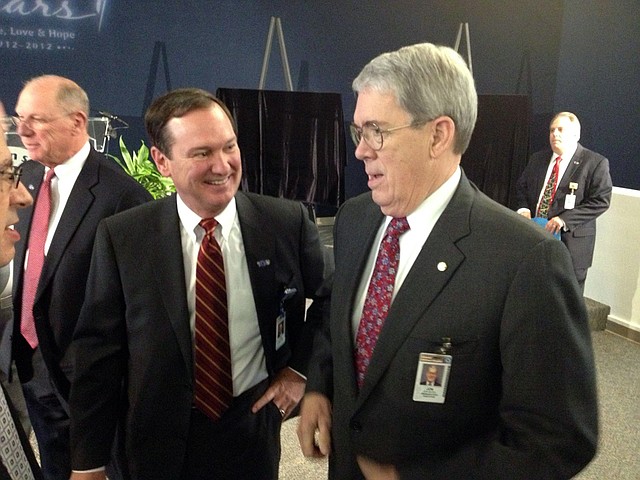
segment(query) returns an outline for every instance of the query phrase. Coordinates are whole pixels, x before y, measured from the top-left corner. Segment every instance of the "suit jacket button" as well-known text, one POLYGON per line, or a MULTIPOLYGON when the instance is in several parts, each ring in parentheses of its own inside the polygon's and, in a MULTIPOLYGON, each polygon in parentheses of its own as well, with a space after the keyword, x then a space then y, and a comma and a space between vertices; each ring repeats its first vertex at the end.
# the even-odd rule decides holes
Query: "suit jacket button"
POLYGON ((353 420, 352 419, 350 426, 351 429, 356 432, 361 432, 362 430, 362 426, 360 422, 353 420))

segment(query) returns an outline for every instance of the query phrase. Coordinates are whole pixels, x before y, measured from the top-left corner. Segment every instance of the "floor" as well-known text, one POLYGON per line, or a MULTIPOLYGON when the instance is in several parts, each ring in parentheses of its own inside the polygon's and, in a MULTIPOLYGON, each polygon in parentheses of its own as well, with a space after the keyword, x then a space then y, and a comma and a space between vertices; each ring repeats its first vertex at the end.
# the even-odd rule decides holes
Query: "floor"
MULTIPOLYGON (((596 364, 599 394, 601 433, 599 443, 599 450, 594 460, 575 478, 581 480, 611 479, 620 480, 640 480, 640 345, 607 331, 592 332, 596 364)), ((327 460, 306 459, 301 454, 296 435, 297 419, 292 419, 283 424, 282 437, 282 445, 283 449, 280 472, 280 480, 306 480, 327 479, 327 460)))
MULTIPOLYGON (((594 460, 575 478, 581 480, 599 480, 603 479, 626 480, 640 480, 640 344, 634 342, 607 331, 595 331, 592 335, 598 381, 601 433, 599 441, 599 450, 594 460)), ((285 421, 282 431, 282 456, 280 468, 280 480, 318 480, 327 478, 327 460, 307 459, 301 453, 296 436, 297 418, 285 421)), ((33 435, 31 441, 35 444, 33 435)))

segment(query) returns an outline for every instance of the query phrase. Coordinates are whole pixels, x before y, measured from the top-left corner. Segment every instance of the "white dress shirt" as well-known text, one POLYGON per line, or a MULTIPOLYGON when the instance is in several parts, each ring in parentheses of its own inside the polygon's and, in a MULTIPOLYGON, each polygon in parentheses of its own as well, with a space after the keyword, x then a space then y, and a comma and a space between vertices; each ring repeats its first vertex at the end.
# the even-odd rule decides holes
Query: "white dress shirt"
MULTIPOLYGON (((565 151, 563 155, 559 164, 559 173, 556 185, 556 189, 560 182, 570 163, 571 162, 577 148, 577 144, 573 149, 565 151)), ((542 198, 553 169, 556 160, 559 155, 553 153, 550 161, 548 167, 544 182, 543 182, 542 186, 536 206, 536 212, 538 211, 542 198)))
MULTIPOLYGON (((88 142, 74 155, 69 160, 62 164, 54 167, 55 175, 51 181, 51 211, 48 231, 44 249, 46 255, 49 249, 50 245, 75 183, 85 163, 90 151, 90 146, 88 142)), ((49 169, 45 167, 45 176, 49 169)))
MULTIPOLYGON (((419 205, 414 212, 407 216, 410 229, 399 237, 400 253, 399 264, 392 296, 392 302, 407 276, 433 228, 453 196, 458 186, 461 176, 461 171, 459 166, 452 176, 442 185, 419 205)), ((374 269, 379 247, 387 227, 393 217, 387 216, 379 229, 368 259, 360 283, 356 297, 356 301, 352 313, 352 330, 353 338, 356 337, 371 277, 374 269)))
MULTIPOLYGON (((227 295, 231 359, 234 397, 239 395, 268 377, 265 358, 245 252, 236 206, 235 197, 220 214, 214 218, 219 222, 214 234, 221 248, 224 264, 227 295)), ((198 253, 205 231, 198 223, 203 219, 193 212, 177 194, 177 209, 181 227, 181 238, 192 339, 195 335, 195 279, 198 253)))
MULTIPOLYGON (((50 246, 54 235, 69 198, 74 185, 85 163, 90 151, 90 146, 89 141, 74 155, 69 160, 62 164, 54 167, 55 174, 51 181, 51 207, 49 224, 46 241, 44 247, 44 254, 47 255, 50 246)), ((25 262, 23 267, 26 271, 29 254, 28 248, 25 253, 25 262)), ((49 170, 49 167, 45 167, 43 177, 44 178, 49 170)), ((33 185, 28 185, 29 190, 33 190, 33 185)))

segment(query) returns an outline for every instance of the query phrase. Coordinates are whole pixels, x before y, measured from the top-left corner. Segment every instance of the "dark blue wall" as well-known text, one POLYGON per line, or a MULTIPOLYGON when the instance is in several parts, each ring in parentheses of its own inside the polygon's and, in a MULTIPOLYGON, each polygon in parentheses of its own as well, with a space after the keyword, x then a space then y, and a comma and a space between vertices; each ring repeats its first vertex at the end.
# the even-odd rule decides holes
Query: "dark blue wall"
MULTIPOLYGON (((20 3, 0 0, 0 97, 11 112, 23 81, 41 73, 57 73, 74 79, 88 91, 94 110, 107 110, 130 121, 131 127, 123 136, 131 147, 144 137, 140 119, 149 80, 155 42, 165 42, 171 87, 196 86, 214 91, 219 87, 257 88, 271 15, 281 17, 294 87, 300 90, 341 92, 346 120, 350 121, 355 103, 349 83, 367 61, 381 52, 422 41, 453 45, 460 22, 469 22, 474 75, 480 94, 530 93, 532 104, 532 149, 547 146, 547 124, 555 111, 568 109, 578 114, 583 124, 582 144, 609 157, 615 186, 640 189, 640 170, 634 164, 640 153, 640 141, 636 126, 640 119, 640 101, 636 87, 640 82, 639 32, 640 4, 635 0, 599 1, 563 0, 516 1, 512 0, 453 0, 446 2, 427 0, 357 0, 253 0, 184 1, 172 0, 69 0, 70 10, 61 10, 62 0, 40 0, 51 8, 32 11, 37 2, 25 0, 20 3)), ((278 44, 275 37, 265 89, 285 89, 278 44)), ((346 177, 347 197, 367 189, 361 165, 352 159, 348 163, 346 177)), ((154 96, 165 91, 165 71, 160 57, 154 96)))

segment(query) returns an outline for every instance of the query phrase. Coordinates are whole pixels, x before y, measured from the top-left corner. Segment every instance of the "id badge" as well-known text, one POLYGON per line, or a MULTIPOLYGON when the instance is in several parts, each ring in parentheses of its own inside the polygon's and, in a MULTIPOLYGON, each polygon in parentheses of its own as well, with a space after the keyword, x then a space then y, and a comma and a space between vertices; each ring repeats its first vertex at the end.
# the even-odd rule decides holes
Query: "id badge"
POLYGON ((441 404, 445 403, 447 386, 452 360, 452 355, 429 353, 420 353, 415 380, 413 396, 413 400, 417 402, 436 403, 441 404))
POLYGON ((286 340, 286 315, 283 311, 276 319, 276 336, 275 347, 277 351, 285 344, 286 340))
POLYGON ((564 208, 567 209, 574 209, 575 207, 576 195, 574 194, 569 194, 565 196, 564 208))

